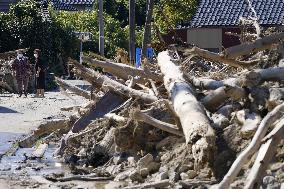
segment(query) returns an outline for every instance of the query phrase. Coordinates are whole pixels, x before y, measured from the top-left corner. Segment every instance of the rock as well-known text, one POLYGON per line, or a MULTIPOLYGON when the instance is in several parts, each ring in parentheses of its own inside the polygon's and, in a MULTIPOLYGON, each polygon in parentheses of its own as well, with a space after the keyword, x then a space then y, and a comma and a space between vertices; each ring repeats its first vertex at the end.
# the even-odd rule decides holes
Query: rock
POLYGON ((82 148, 77 155, 77 156, 82 157, 86 156, 87 154, 86 150, 87 152, 86 148, 82 148))
POLYGON ((128 164, 131 166, 135 166, 136 164, 135 158, 131 156, 127 158, 128 164))
POLYGON ((136 182, 142 183, 143 182, 143 178, 142 177, 138 172, 137 170, 132 170, 134 171, 130 172, 129 177, 132 181, 133 182, 138 181, 136 182))
POLYGON ((179 174, 181 175, 180 176, 181 180, 185 180, 189 179, 189 178, 188 174, 187 174, 183 172, 179 174))
POLYGON ((148 154, 146 155, 139 160, 138 162, 138 166, 141 168, 147 167, 151 162, 153 162, 154 159, 152 155, 150 154, 148 154))
POLYGON ((180 179, 180 175, 176 172, 174 172, 170 171, 169 174, 169 178, 171 182, 176 182, 180 179))
POLYGON ((122 188, 126 185, 125 184, 124 182, 117 182, 111 181, 103 187, 106 189, 109 189, 122 188))
POLYGON ((266 189, 280 189, 281 186, 280 183, 273 183, 275 184, 271 184, 267 185, 266 189))
POLYGON ((155 181, 160 181, 165 180, 169 178, 168 172, 162 172, 160 173, 156 176, 155 181))
MULTIPOLYGON (((284 173, 283 172, 277 175, 277 179, 282 180, 283 182, 284 178, 284 173)), ((284 182, 283 185, 284 187, 284 182)), ((283 189, 284 189, 284 188, 283 187, 283 189)))
POLYGON ((244 188, 244 182, 246 181, 242 180, 237 180, 232 183, 230 188, 233 189, 240 189, 244 188))
POLYGON ((162 140, 156 144, 156 149, 159 150, 163 148, 164 147, 168 146, 170 144, 174 144, 177 140, 177 138, 173 136, 168 136, 170 137, 167 137, 162 140))
POLYGON ((162 158, 160 158, 162 162, 165 162, 170 159, 170 154, 169 153, 165 153, 160 157, 162 158))
POLYGON ((245 118, 248 113, 249 110, 245 109, 247 110, 241 110, 236 112, 236 121, 241 125, 243 125, 245 121, 246 118, 245 118))
POLYGON ((265 176, 263 179, 263 185, 266 186, 266 189, 280 189, 281 186, 280 183, 279 184, 273 176, 265 176))
POLYGON ((185 164, 180 167, 179 172, 187 172, 189 170, 193 170, 194 166, 194 165, 191 161, 189 164, 185 164))
POLYGON ((151 162, 151 164, 150 162, 148 166, 147 164, 147 167, 150 173, 153 173, 158 171, 160 167, 160 163, 155 162, 151 162))
POLYGON ((213 114, 212 119, 214 123, 215 127, 222 129, 223 129, 229 125, 230 124, 229 119, 224 116, 225 115, 219 114, 213 114))
POLYGON ((252 137, 256 131, 261 121, 261 117, 258 114, 254 113, 250 113, 252 114, 247 114, 245 118, 245 120, 242 128, 241 129, 241 134, 243 138, 248 139, 252 137))
POLYGON ((272 184, 276 181, 274 177, 272 176, 265 176, 263 179, 263 184, 266 185, 272 184))
POLYGON ((284 164, 280 162, 276 162, 278 163, 274 163, 270 166, 270 170, 273 171, 273 172, 283 168, 284 164))
POLYGON ((148 176, 149 175, 149 171, 148 168, 144 168, 140 169, 140 175, 144 178, 148 176))
POLYGON ((230 119, 231 117, 231 113, 237 110, 242 108, 241 104, 237 103, 232 103, 234 104, 229 104, 221 107, 216 113, 224 115, 226 118, 230 119))
POLYGON ((187 171, 188 178, 191 179, 195 178, 197 175, 196 171, 192 170, 188 170, 190 171, 187 171))
POLYGON ((129 169, 125 171, 119 173, 114 179, 114 181, 125 181, 133 171, 136 171, 134 170, 136 169, 132 168, 130 169, 129 169))
POLYGON ((121 163, 125 161, 128 161, 128 154, 124 152, 114 155, 113 161, 116 165, 121 163))
POLYGON ((162 166, 159 168, 159 172, 168 172, 168 170, 169 170, 167 166, 162 166))
MULTIPOLYGON (((201 178, 207 179, 212 177, 212 172, 209 168, 205 168, 205 169, 200 170, 198 176, 201 178)), ((192 174, 194 174, 193 172, 192 174)))

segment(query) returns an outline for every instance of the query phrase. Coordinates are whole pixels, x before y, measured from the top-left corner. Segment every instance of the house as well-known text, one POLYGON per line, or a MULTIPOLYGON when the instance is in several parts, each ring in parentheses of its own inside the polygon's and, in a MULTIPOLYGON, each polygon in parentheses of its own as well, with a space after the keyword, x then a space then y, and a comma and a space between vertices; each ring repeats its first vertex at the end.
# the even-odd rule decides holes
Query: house
MULTIPOLYGON (((240 33, 240 18, 248 18, 254 15, 253 14, 246 0, 200 0, 198 8, 191 21, 180 24, 176 31, 183 40, 189 43, 214 52, 220 52, 224 48, 240 44, 239 37, 227 34, 227 32, 236 33, 240 33)), ((275 27, 280 30, 284 30, 284 0, 251 0, 252 6, 257 14, 260 26, 264 28, 271 27, 275 27)))
POLYGON ((61 2, 65 4, 73 7, 80 11, 91 10, 93 9, 94 0, 61 0, 61 2))
MULTIPOLYGON (((54 10, 59 11, 63 10, 64 11, 78 11, 78 9, 68 4, 63 3, 62 0, 51 0, 51 4, 54 10)), ((47 2, 46 4, 48 4, 47 2)))
POLYGON ((20 0, 0 0, 0 12, 8 12, 9 10, 10 5, 19 1, 20 0))

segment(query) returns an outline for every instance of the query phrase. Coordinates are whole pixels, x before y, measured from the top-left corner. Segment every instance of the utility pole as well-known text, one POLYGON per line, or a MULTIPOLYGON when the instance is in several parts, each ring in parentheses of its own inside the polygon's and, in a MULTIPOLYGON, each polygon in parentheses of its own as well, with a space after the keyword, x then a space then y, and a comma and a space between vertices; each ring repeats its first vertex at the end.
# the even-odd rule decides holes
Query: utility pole
POLYGON ((145 26, 143 39, 142 50, 142 54, 143 56, 140 56, 142 57, 144 56, 145 58, 147 55, 147 46, 150 42, 151 44, 151 23, 153 11, 154 4, 154 0, 148 0, 147 5, 147 12, 145 26))
POLYGON ((129 58, 130 64, 134 65, 135 57, 135 25, 135 0, 129 0, 129 58))
POLYGON ((103 0, 98 0, 99 4, 99 47, 100 55, 103 56, 104 56, 104 25, 103 10, 103 0))

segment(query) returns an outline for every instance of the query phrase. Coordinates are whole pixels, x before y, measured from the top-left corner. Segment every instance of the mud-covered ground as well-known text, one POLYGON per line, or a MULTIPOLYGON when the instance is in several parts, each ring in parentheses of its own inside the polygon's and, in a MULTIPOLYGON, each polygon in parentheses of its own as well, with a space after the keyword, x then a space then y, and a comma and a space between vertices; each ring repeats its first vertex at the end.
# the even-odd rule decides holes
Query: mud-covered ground
MULTIPOLYGON (((9 150, 15 148, 16 141, 23 138, 34 130, 43 122, 54 119, 64 119, 75 113, 76 108, 69 111, 62 111, 61 107, 80 107, 89 102, 85 98, 61 91, 54 91, 52 92, 46 92, 45 98, 33 98, 33 94, 29 94, 28 97, 18 97, 18 95, 6 93, 0 94, 0 155, 1 159, 0 166, 0 188, 23 188, 27 188, 27 184, 25 184, 25 180, 33 183, 30 177, 26 178, 27 176, 32 175, 37 176, 38 172, 33 170, 39 170, 41 165, 42 164, 56 168, 55 161, 52 156, 53 150, 52 148, 48 149, 47 157, 43 157, 43 163, 34 162, 30 165, 26 166, 27 162, 26 157, 30 155, 33 149, 21 149, 17 150, 15 156, 9 156, 9 150)), ((80 80, 76 83, 82 83, 80 80)))

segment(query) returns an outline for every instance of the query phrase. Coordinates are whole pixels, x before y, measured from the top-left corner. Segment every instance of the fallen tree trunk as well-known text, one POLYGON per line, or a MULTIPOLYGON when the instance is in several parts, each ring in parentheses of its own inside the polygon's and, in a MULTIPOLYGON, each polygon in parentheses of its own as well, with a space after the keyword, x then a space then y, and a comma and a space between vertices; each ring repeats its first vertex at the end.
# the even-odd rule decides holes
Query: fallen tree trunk
POLYGON ((246 92, 243 88, 237 87, 228 86, 224 86, 224 87, 219 88, 211 92, 201 100, 202 103, 208 110, 213 111, 214 111, 220 107, 228 98, 232 98, 233 100, 237 101, 247 96, 246 92))
POLYGON ((183 74, 187 77, 185 78, 196 87, 203 89, 211 90, 219 88, 224 86, 225 85, 236 86, 245 87, 243 86, 249 87, 253 87, 259 85, 264 82, 267 81, 280 81, 284 80, 284 67, 274 67, 276 68, 260 69, 255 70, 245 73, 237 78, 231 78, 223 80, 218 81, 216 80, 205 78, 198 78, 192 77, 187 74, 183 74))
POLYGON ((97 86, 103 86, 114 92, 123 96, 127 96, 141 99, 145 101, 146 102, 153 102, 159 99, 156 96, 145 93, 128 87, 114 80, 113 80, 106 76, 94 71, 92 71, 86 68, 75 60, 72 60, 71 63, 78 69, 79 69, 82 74, 80 75, 88 81, 95 84, 97 86))
POLYGON ((140 69, 124 64, 120 63, 116 63, 108 61, 102 61, 94 59, 84 56, 83 59, 83 61, 88 63, 92 66, 96 67, 100 67, 104 68, 104 71, 112 74, 116 76, 125 80, 129 80, 129 76, 137 77, 135 76, 140 77, 136 80, 139 84, 140 83, 144 84, 146 82, 143 80, 151 79, 155 81, 162 81, 162 76, 161 76, 150 71, 146 69, 147 70, 140 69))
POLYGON ((55 80, 58 85, 65 89, 68 89, 76 94, 80 96, 82 96, 87 99, 90 99, 91 95, 86 91, 81 89, 78 87, 69 85, 68 83, 61 79, 57 77, 55 77, 55 80))
POLYGON ((265 135, 269 127, 270 126, 277 120, 283 116, 284 107, 284 103, 275 108, 275 109, 267 114, 260 124, 252 140, 248 147, 243 151, 240 154, 234 162, 230 169, 225 176, 219 185, 213 187, 215 187, 219 189, 226 189, 230 187, 230 185, 235 178, 238 174, 242 167, 248 160, 257 150, 260 146, 261 145, 261 141, 265 135))
POLYGON ((232 59, 227 58, 219 55, 219 54, 211 52, 207 50, 201 49, 197 47, 193 47, 192 49, 188 50, 186 50, 185 55, 197 55, 203 58, 213 61, 223 63, 229 65, 233 67, 249 67, 255 65, 260 61, 258 60, 243 62, 245 61, 239 61, 232 59))
POLYGON ((193 143, 192 149, 195 162, 195 168, 198 169, 202 167, 211 160, 212 154, 214 148, 215 140, 215 134, 206 115, 204 108, 196 99, 193 93, 193 88, 184 80, 183 75, 178 66, 177 66, 171 61, 171 57, 169 56, 168 51, 165 51, 158 54, 158 63, 164 76, 164 84, 169 94, 174 107, 174 109, 180 120, 184 135, 185 135, 186 143, 193 143))
POLYGON ((214 90, 223 86, 224 86, 224 82, 223 81, 219 81, 207 78, 199 78, 193 77, 186 73, 183 74, 187 77, 184 79, 187 79, 193 86, 203 89, 210 90, 214 90))
POLYGON ((222 52, 222 56, 229 59, 233 59, 238 57, 241 56, 246 55, 267 49, 270 49, 273 44, 278 43, 282 40, 280 39, 284 39, 284 33, 280 33, 276 34, 273 34, 269 36, 257 40, 251 43, 246 43, 235 46, 225 49, 223 53, 222 52))

